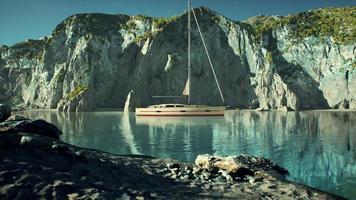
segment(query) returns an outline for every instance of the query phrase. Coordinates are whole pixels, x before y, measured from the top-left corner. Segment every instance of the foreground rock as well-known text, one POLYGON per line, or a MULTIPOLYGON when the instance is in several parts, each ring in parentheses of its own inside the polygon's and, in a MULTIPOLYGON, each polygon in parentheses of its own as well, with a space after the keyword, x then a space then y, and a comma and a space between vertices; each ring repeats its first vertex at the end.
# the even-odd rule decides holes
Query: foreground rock
POLYGON ((17 116, 11 116, 4 122, 0 123, 0 134, 4 134, 9 133, 13 134, 24 133, 29 133, 36 134, 56 139, 59 139, 61 132, 56 126, 41 119, 35 120, 31 120, 23 117, 17 116))
POLYGON ((241 156, 224 158, 206 155, 197 156, 196 165, 169 160, 163 160, 141 156, 120 156, 92 150, 84 149, 64 143, 58 140, 38 135, 24 133, 10 134, 12 133, 0 134, 0 158, 1 162, 0 169, 0 199, 37 199, 41 198, 50 199, 129 199, 133 198, 140 199, 233 199, 342 199, 333 195, 283 180, 283 175, 288 172, 267 160, 255 157, 241 156))
POLYGON ((44 136, 56 139, 59 139, 60 134, 62 134, 61 132, 56 126, 41 119, 36 120, 32 120, 19 116, 11 116, 11 108, 8 106, 4 104, 0 104, 0 135, 3 134, 11 134, 26 133, 30 133, 44 136))

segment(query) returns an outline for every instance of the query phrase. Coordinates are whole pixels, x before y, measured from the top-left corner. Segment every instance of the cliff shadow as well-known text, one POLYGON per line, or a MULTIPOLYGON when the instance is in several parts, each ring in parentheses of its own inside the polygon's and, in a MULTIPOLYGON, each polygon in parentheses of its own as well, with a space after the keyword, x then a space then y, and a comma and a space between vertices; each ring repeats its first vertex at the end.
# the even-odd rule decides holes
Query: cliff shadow
POLYGON ((268 51, 272 53, 272 61, 276 67, 276 73, 281 77, 283 81, 288 87, 297 97, 297 108, 305 110, 306 109, 313 109, 324 108, 322 109, 330 108, 325 97, 323 93, 319 88, 319 83, 310 76, 300 65, 288 62, 283 56, 283 53, 278 49, 277 44, 277 39, 273 36, 271 30, 265 38, 267 43, 266 47, 268 51))
MULTIPOLYGON (((186 98, 174 99, 153 99, 152 96, 177 96, 182 94, 187 78, 187 24, 186 17, 182 16, 177 20, 165 26, 164 30, 158 33, 153 38, 147 38, 143 41, 129 45, 119 59, 119 63, 120 69, 113 88, 111 98, 107 101, 114 107, 113 99, 116 99, 116 105, 123 106, 127 95, 130 90, 134 90, 135 102, 136 106, 143 106, 168 102, 177 103, 186 103, 186 98), (167 55, 172 55, 174 62, 170 68, 166 68, 168 61, 167 55), (142 49, 147 41, 149 43, 147 52, 143 53, 142 49)), ((211 16, 203 16, 199 11, 197 14, 207 46, 215 68, 215 71, 225 98, 226 105, 243 108, 249 108, 254 100, 256 95, 249 78, 251 73, 246 57, 235 54, 234 49, 230 46, 227 35, 222 28, 212 20, 211 16)), ((191 104, 223 105, 222 103, 216 83, 196 25, 194 23, 192 37, 192 41, 191 104)))
MULTIPOLYGON (((252 103, 256 97, 255 91, 252 86, 250 78, 251 74, 250 68, 246 56, 242 53, 236 53, 239 52, 243 52, 245 43, 248 43, 242 35, 243 28, 239 27, 234 30, 229 26, 228 30, 223 30, 226 28, 219 19, 219 16, 212 12, 203 8, 198 8, 196 13, 206 45, 214 66, 216 75, 225 99, 225 105, 242 108, 258 107, 252 103), (236 41, 238 49, 234 49, 229 40, 230 31, 236 31, 236 41)), ((192 71, 193 79, 197 80, 193 87, 194 90, 204 89, 209 82, 210 86, 205 93, 197 103, 205 103, 206 99, 213 98, 221 102, 217 85, 215 82, 213 74, 199 34, 197 26, 194 20, 193 21, 192 32, 193 30, 192 39, 195 43, 195 51, 199 52, 199 56, 191 61, 196 63, 192 71)), ((230 23, 228 20, 226 23, 230 23)))
MULTIPOLYGON (((217 60, 215 63, 216 73, 226 100, 226 105, 241 108, 255 108, 259 107, 255 103, 256 96, 255 89, 252 85, 250 77, 252 76, 251 68, 247 60, 246 54, 242 53, 239 56, 235 51, 245 52, 244 45, 249 42, 245 38, 241 36, 243 29, 242 27, 239 29, 236 38, 238 45, 238 49, 234 49, 232 45, 229 42, 229 33, 226 33, 220 25, 215 23, 214 26, 210 25, 211 29, 215 29, 216 32, 208 35, 218 35, 209 40, 216 41, 218 42, 207 44, 209 52, 214 56, 213 60, 217 60)), ((213 83, 214 79, 208 63, 206 63, 205 66, 211 75, 211 80, 213 83)), ((208 21, 206 26, 210 27, 208 21)), ((203 46, 201 46, 202 50, 203 46)))

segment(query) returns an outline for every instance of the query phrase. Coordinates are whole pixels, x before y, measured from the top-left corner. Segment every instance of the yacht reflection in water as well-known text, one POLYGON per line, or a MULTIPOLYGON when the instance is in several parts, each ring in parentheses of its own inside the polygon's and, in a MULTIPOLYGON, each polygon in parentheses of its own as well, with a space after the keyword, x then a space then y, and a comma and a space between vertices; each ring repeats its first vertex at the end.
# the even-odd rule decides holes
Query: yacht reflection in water
POLYGON ((154 117, 136 116, 136 125, 138 129, 148 127, 148 131, 143 131, 140 138, 144 139, 143 134, 148 133, 149 144, 155 144, 149 147, 147 146, 143 147, 146 153, 151 153, 158 157, 165 158, 172 158, 190 162, 194 162, 196 155, 201 154, 208 153, 212 154, 213 153, 210 142, 212 138, 211 130, 215 123, 224 123, 224 117, 188 117, 190 116, 182 117, 154 117))
POLYGON ((211 123, 219 121, 224 122, 224 117, 152 117, 136 116, 136 127, 140 130, 148 127, 148 131, 140 131, 140 139, 145 139, 146 132, 148 135, 147 139, 149 144, 155 144, 148 146, 143 146, 145 152, 154 154, 155 156, 163 158, 172 158, 190 162, 193 162, 197 154, 208 153, 212 153, 210 144, 205 140, 211 140, 211 123), (205 139, 198 139, 203 138, 205 139))

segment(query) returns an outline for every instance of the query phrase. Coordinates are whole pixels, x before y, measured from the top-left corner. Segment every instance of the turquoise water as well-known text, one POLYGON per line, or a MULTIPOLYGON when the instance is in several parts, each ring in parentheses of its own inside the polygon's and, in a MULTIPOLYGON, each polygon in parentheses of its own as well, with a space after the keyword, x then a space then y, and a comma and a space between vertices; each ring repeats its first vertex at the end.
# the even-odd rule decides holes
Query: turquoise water
POLYGON ((169 158, 192 162, 198 154, 236 155, 245 154, 265 157, 288 169, 290 173, 289 179, 301 183, 340 195, 353 200, 356 196, 356 112, 311 111, 301 112, 265 112, 243 111, 228 111, 224 117, 135 117, 134 113, 126 114, 118 112, 61 113, 46 111, 27 111, 19 114, 34 119, 42 118, 57 125, 63 132, 62 140, 78 146, 97 149, 117 154, 140 154, 149 155, 161 158, 169 158))

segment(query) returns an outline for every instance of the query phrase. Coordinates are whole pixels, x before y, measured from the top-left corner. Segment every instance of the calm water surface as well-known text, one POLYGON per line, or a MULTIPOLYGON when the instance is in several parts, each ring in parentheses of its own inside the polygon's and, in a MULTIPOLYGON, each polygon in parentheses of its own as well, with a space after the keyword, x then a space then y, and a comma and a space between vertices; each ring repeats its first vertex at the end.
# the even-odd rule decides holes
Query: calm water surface
POLYGON ((121 112, 62 113, 47 111, 27 111, 19 114, 34 119, 42 118, 59 126, 63 132, 62 140, 78 146, 97 149, 117 154, 140 154, 149 155, 161 158, 171 158, 190 162, 194 162, 195 157, 199 154, 236 155, 245 154, 265 157, 288 169, 290 173, 289 179, 298 182, 343 196, 352 199, 356 198, 356 112, 311 111, 303 112, 265 112, 243 111, 228 111, 224 117, 188 117, 172 118, 136 117, 132 114, 125 114, 121 112))

